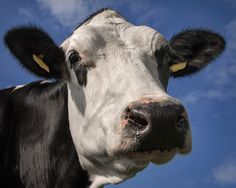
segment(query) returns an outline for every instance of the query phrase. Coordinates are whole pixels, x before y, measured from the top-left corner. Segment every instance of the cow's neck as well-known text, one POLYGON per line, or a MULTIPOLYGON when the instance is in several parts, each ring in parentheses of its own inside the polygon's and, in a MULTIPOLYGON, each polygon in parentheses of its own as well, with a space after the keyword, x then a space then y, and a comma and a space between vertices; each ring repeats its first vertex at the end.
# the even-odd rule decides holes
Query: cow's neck
MULTIPOLYGON (((79 126, 81 126, 81 119, 85 110, 85 103, 82 101, 85 101, 85 97, 83 92, 81 88, 79 91, 77 86, 69 85, 70 84, 67 85, 68 91, 68 108, 69 124, 70 130, 75 147, 81 164, 81 161, 83 157, 79 155, 78 147, 79 145, 78 140, 79 142, 79 136, 78 134, 79 130, 79 126)), ((105 185, 111 183, 114 184, 118 183, 125 180, 121 178, 114 175, 115 176, 108 176, 105 169, 104 173, 101 168, 99 173, 96 173, 97 170, 92 170, 84 169, 89 172, 88 173, 91 184, 88 188, 101 188, 105 185)), ((83 164, 80 165, 83 166, 83 164)))

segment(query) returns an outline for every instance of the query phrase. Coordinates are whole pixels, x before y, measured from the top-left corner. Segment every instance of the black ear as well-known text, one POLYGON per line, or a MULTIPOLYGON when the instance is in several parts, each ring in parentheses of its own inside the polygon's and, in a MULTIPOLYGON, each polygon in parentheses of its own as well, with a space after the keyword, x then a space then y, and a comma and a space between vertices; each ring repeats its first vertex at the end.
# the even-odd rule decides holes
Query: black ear
POLYGON ((16 27, 12 29, 7 32, 4 39, 6 45, 9 49, 12 54, 17 58, 24 67, 32 72, 37 75, 47 78, 61 78, 65 79, 68 75, 67 71, 68 72, 65 61, 64 53, 62 49, 58 47, 48 34, 44 32, 42 28, 37 27, 34 25, 30 25, 28 26, 24 26, 16 27))
POLYGON ((169 43, 166 47, 167 53, 169 58, 170 72, 171 76, 176 77, 190 74, 198 71, 202 69, 220 54, 224 50, 225 46, 225 41, 222 36, 218 34, 208 30, 200 29, 190 29, 182 32, 172 37, 169 43))

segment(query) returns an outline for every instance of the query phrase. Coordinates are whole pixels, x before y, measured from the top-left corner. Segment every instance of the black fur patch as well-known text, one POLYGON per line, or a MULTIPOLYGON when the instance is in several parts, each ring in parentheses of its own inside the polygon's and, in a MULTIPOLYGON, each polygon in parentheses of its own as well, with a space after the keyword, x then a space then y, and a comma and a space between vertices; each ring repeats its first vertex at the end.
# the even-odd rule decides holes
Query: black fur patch
POLYGON ((218 34, 208 30, 202 29, 190 29, 183 31, 172 37, 169 43, 166 47, 167 52, 170 59, 169 64, 171 65, 176 64, 182 62, 186 62, 188 63, 185 69, 172 73, 172 76, 177 77, 190 74, 198 71, 202 69, 220 54, 224 50, 225 46, 225 41, 223 37, 218 34))
POLYGON ((39 76, 47 78, 68 78, 69 75, 67 70, 65 61, 64 52, 59 48, 48 34, 41 28, 34 25, 30 25, 26 26, 21 26, 13 28, 7 32, 4 39, 6 45, 9 49, 12 54, 20 61, 21 65, 32 72, 39 76), (50 69, 50 73, 49 73, 43 69, 34 61, 32 56, 33 54, 38 55, 43 55, 43 60, 50 69))
POLYGON ((87 84, 87 70, 85 65, 83 64, 78 64, 74 66, 73 67, 73 68, 76 74, 78 82, 81 86, 86 86, 87 84))
POLYGON ((27 85, 12 92, 12 88, 0 91, 0 161, 0 187, 10 187, 14 188, 27 187, 48 187, 85 188, 90 184, 89 177, 86 171, 84 171, 80 165, 78 157, 71 136, 69 128, 67 102, 67 87, 64 82, 46 83, 35 82, 27 85))

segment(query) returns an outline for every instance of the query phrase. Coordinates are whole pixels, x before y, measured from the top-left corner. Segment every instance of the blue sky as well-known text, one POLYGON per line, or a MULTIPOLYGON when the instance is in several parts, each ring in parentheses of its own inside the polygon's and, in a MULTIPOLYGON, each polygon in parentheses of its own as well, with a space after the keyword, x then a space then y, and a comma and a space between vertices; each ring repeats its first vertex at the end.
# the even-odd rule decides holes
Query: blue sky
MULTIPOLYGON (((214 63, 198 74, 187 78, 171 79, 169 85, 169 93, 182 101, 187 108, 192 126, 193 142, 193 149, 192 153, 186 156, 178 156, 166 165, 160 166, 151 165, 146 169, 138 174, 133 178, 117 186, 120 188, 139 188, 148 187, 171 188, 175 187, 202 188, 231 188, 236 187, 236 76, 236 0, 180 0, 176 1, 164 0, 85 0, 26 0, 22 1, 16 0, 0 0, 0 35, 1 39, 0 44, 0 63, 1 67, 0 72, 0 88, 27 83, 39 79, 22 69, 10 55, 3 43, 3 37, 7 30, 12 27, 20 24, 35 23, 44 27, 59 44, 70 35, 74 28, 85 18, 93 12, 102 7, 110 7, 119 11, 131 22, 138 25, 147 25, 152 27, 159 31, 168 39, 174 34, 185 28, 192 27, 205 27, 220 33, 224 36, 227 42, 227 46, 225 51, 214 63)), ((109 188, 116 187, 110 184, 109 188)))

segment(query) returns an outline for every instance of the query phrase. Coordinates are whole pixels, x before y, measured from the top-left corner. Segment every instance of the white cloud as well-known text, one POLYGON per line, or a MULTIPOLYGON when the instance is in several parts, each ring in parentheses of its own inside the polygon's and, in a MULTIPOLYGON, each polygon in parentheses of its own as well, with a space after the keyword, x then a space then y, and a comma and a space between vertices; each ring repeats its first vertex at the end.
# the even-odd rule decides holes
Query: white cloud
POLYGON ((157 27, 163 23, 166 18, 170 15, 169 10, 164 8, 160 6, 153 6, 152 4, 142 0, 136 0, 135 2, 132 0, 123 0, 119 1, 103 0, 66 0, 68 1, 62 0, 37 0, 40 7, 44 10, 48 12, 62 24, 62 26, 68 27, 75 26, 86 18, 92 13, 102 8, 106 7, 110 7, 116 9, 125 9, 135 17, 136 17, 135 24, 146 24, 147 22, 153 27, 157 27))
POLYGON ((28 9, 20 7, 18 10, 18 12, 19 14, 28 18, 33 18, 33 16, 32 12, 28 9))
MULTIPOLYGON (((232 53, 233 50, 235 52, 236 50, 236 20, 232 20, 228 25, 226 25, 225 29, 226 33, 229 37, 228 44, 227 44, 229 52, 228 51, 227 56, 231 57, 232 59, 232 54, 234 57, 235 53, 233 54, 232 53)), ((236 6, 236 2, 235 0, 235 4, 236 6)))
POLYGON ((51 0, 37 0, 38 4, 44 9, 48 11, 64 26, 74 26, 80 22, 93 12, 93 11, 98 9, 108 4, 107 1, 103 1, 99 2, 98 0, 51 0))
POLYGON ((220 165, 214 170, 213 171, 213 177, 216 182, 222 184, 236 184, 236 159, 228 159, 220 165))
POLYGON ((134 4, 133 1, 127 0, 125 1, 123 1, 123 3, 130 11, 136 17, 135 24, 141 24, 141 25, 149 23, 148 24, 148 25, 156 28, 160 27, 170 16, 171 15, 170 10, 161 6, 154 6, 151 4, 145 1, 140 0, 136 0, 134 4))
POLYGON ((185 105, 188 105, 199 102, 200 101, 206 102, 207 100, 222 101, 228 100, 230 98, 236 98, 236 87, 233 81, 232 80, 232 85, 229 89, 229 87, 217 87, 208 89, 196 90, 189 92, 185 96, 181 97, 181 102, 182 100, 185 105))
POLYGON ((181 100, 185 105, 189 105, 190 104, 195 103, 200 100, 202 99, 202 95, 201 93, 203 92, 198 91, 194 90, 196 91, 189 92, 188 94, 181 98, 181 100))
POLYGON ((222 101, 226 100, 230 98, 236 98, 236 86, 232 86, 232 88, 216 88, 201 90, 195 90, 189 93, 180 99, 182 100, 185 105, 188 105, 199 102, 200 101, 213 100, 222 101))

